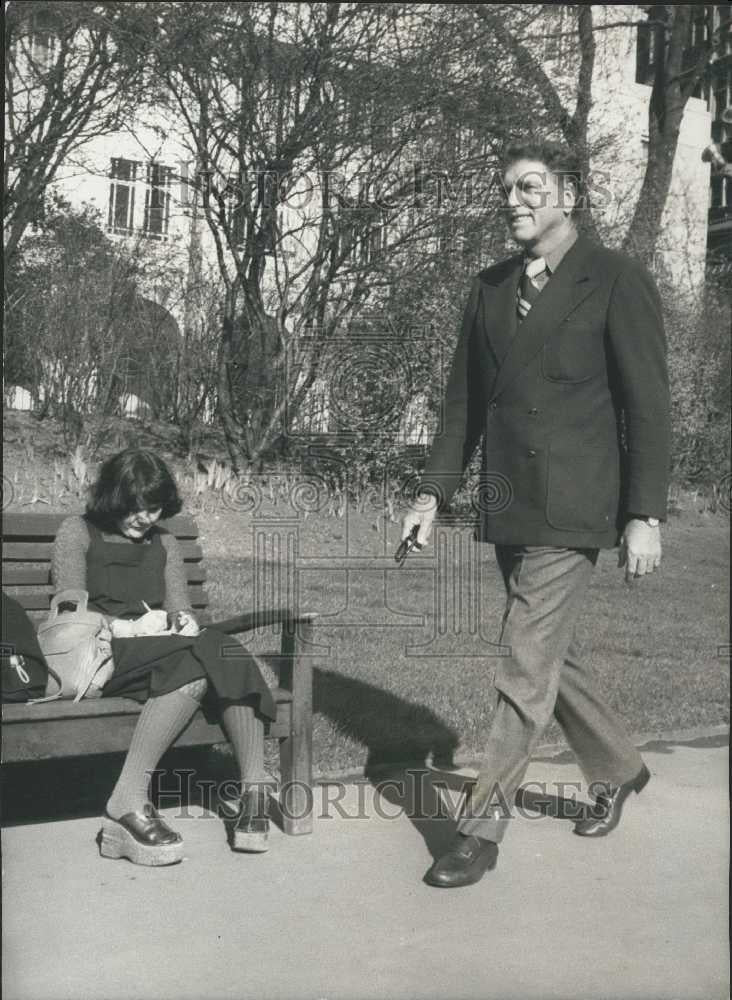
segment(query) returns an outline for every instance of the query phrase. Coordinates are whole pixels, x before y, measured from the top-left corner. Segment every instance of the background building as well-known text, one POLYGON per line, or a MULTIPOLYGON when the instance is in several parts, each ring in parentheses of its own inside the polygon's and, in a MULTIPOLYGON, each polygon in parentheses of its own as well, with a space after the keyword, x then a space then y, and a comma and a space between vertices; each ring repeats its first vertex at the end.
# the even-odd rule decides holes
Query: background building
MULTIPOLYGON (((274 195, 271 212, 253 233, 240 201, 241 182, 233 156, 230 169, 220 159, 215 176, 200 170, 190 126, 170 102, 144 101, 118 127, 93 134, 60 164, 52 187, 75 207, 95 210, 106 234, 139 261, 134 315, 140 319, 118 360, 120 405, 125 413, 136 412, 133 396, 154 412, 167 410, 184 389, 181 368, 190 362, 187 353, 164 386, 147 387, 139 373, 171 360, 174 339, 215 355, 215 338, 208 348, 205 334, 216 318, 216 297, 223 295, 216 261, 220 249, 204 219, 201 204, 201 186, 216 184, 231 244, 223 249, 233 257, 238 247, 254 243, 262 258, 275 264, 265 270, 264 300, 267 313, 274 317, 280 307, 278 265, 294 273, 302 260, 313 254, 320 234, 322 186, 317 176, 303 172, 301 190, 292 189, 282 205, 274 195)), ((654 35, 643 22, 649 8, 633 5, 593 5, 596 47, 589 134, 595 195, 593 212, 600 236, 611 246, 620 246, 629 227, 644 174, 648 140, 648 105, 658 57, 653 44, 654 35)), ((695 294, 704 282, 708 243, 715 254, 730 252, 730 180, 701 156, 712 139, 723 148, 731 131, 723 116, 730 105, 730 9, 701 5, 689 43, 689 59, 698 45, 717 31, 720 38, 709 79, 687 103, 654 263, 680 289, 695 294)), ((526 41, 570 111, 576 98, 578 58, 576 27, 568 5, 546 5, 536 23, 536 33, 526 41)), ((413 225, 419 208, 393 222, 372 213, 366 226, 356 211, 332 214, 354 276, 373 263, 401 227, 413 225)), ((340 108, 343 135, 363 131, 362 149, 372 155, 375 144, 390 136, 374 129, 368 91, 355 72, 329 81, 324 98, 340 108)), ((59 54, 53 16, 35 12, 24 42, 24 72, 39 83, 35 101, 42 97, 44 81, 59 54)), ((480 123, 456 124, 447 103, 442 118, 432 125, 432 152, 457 163, 462 148, 481 149, 480 123)), ((455 230, 484 225, 484 205, 452 208, 449 203, 425 240, 435 254, 456 255, 455 230)), ((316 378, 299 418, 301 426, 323 433, 331 420, 327 371, 316 378)), ((269 392, 269 387, 253 376, 255 361, 266 374, 268 346, 262 343, 260 355, 247 359, 246 372, 232 379, 242 392, 269 392)), ((277 44, 277 64, 286 67, 277 86, 294 89, 301 64, 297 49, 277 44)), ((401 429, 408 441, 424 439, 416 408, 429 406, 419 390, 401 429)), ((465 257, 463 267, 486 266, 502 248, 493 240, 478 245, 476 259, 465 257)), ((5 167, 20 169, 23 151, 11 142, 5 167)), ((200 400, 199 413, 213 415, 216 400, 209 394, 200 400)), ((486 144, 483 173, 494 171, 494 151, 486 144)), ((264 168, 258 183, 276 186, 278 176, 264 168)), ((361 162, 356 152, 342 174, 356 173, 361 162)), ((411 150, 416 158, 431 142, 427 132, 424 144, 411 150)), ((399 284, 381 296, 399 296, 399 284)), ((29 397, 15 391, 15 402, 29 397)))

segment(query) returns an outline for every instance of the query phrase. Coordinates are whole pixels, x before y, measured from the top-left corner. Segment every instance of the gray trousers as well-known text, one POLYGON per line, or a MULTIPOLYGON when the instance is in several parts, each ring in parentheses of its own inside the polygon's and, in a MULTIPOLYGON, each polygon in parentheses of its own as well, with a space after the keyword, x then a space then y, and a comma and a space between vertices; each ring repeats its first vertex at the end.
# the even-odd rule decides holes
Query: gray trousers
POLYGON ((499 659, 495 678, 498 700, 478 778, 470 802, 458 825, 459 832, 499 842, 505 834, 508 821, 506 805, 512 809, 515 796, 534 751, 553 714, 558 721, 588 783, 623 784, 637 775, 643 762, 619 718, 600 699, 588 672, 578 659, 573 640, 576 619, 598 558, 598 549, 579 550, 547 547, 496 546, 496 555, 508 595, 500 643, 511 648, 511 654, 499 659))

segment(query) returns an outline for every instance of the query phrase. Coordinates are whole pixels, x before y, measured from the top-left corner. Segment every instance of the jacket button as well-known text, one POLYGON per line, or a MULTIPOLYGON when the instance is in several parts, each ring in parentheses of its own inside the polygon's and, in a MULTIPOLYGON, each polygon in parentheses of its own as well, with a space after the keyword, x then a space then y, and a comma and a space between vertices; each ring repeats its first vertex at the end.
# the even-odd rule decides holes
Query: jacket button
POLYGON ((497 408, 497 403, 494 401, 492 401, 489 405, 491 410, 495 411, 497 408))
POLYGON ((529 450, 528 453, 528 457, 532 458, 535 457, 536 457, 536 451, 534 450, 529 450))

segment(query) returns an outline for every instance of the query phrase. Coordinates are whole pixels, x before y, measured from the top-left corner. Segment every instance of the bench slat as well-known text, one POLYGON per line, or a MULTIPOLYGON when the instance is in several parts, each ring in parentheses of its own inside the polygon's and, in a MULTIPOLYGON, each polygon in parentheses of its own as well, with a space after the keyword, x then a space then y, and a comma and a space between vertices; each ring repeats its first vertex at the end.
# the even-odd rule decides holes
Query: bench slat
MULTIPOLYGON (((59 702, 33 706, 21 705, 6 705, 2 706, 3 724, 3 758, 13 762, 31 761, 83 755, 89 753, 127 752, 141 707, 130 699, 116 698, 112 699, 97 699, 74 706, 72 702, 59 702), (45 717, 31 719, 19 712, 18 709, 42 709, 45 717), (71 706, 77 714, 52 713, 47 710, 51 704, 57 709, 71 706), (108 706, 110 711, 99 711, 105 701, 116 704, 108 706), (78 708, 87 707, 91 710, 79 714, 78 708)), ((176 741, 174 746, 192 746, 227 742, 219 724, 209 722, 199 710, 176 741)), ((289 735, 291 724, 291 701, 286 698, 280 700, 280 689, 277 689, 277 719, 266 728, 267 738, 285 739, 289 735)))
MULTIPOLYGON (((3 586, 28 587, 51 586, 50 575, 50 567, 24 566, 9 565, 3 568, 2 577, 3 586)), ((202 584, 207 578, 206 569, 199 563, 189 563, 185 565, 187 580, 189 584, 197 583, 202 584)))
MULTIPOLYGON (((25 703, 6 703, 2 705, 2 726, 19 723, 40 722, 59 719, 70 719, 101 716, 138 715, 142 708, 141 704, 131 698, 119 697, 84 699, 77 703, 69 699, 51 701, 33 704, 25 703)), ((271 689, 277 705, 293 701, 291 692, 283 688, 277 687, 271 689)))
MULTIPOLYGON (((27 513, 9 512, 3 513, 2 522, 2 531, 4 538, 46 538, 52 540, 55 536, 60 525, 67 517, 82 513, 71 511, 63 514, 56 514, 40 512, 27 513)), ((198 535, 198 529, 195 520, 187 515, 178 515, 170 519, 161 521, 161 525, 181 539, 196 539, 198 535)))
MULTIPOLYGON (((2 561, 20 562, 51 562, 53 541, 37 542, 10 542, 4 541, 2 547, 2 561)), ((199 545, 192 541, 184 540, 179 545, 184 561, 201 561, 204 556, 199 545)))
MULTIPOLYGON (((52 595, 51 591, 21 591, 12 595, 26 611, 48 611, 52 595)), ((208 599, 202 586, 188 585, 188 595, 192 608, 208 608, 208 599)))

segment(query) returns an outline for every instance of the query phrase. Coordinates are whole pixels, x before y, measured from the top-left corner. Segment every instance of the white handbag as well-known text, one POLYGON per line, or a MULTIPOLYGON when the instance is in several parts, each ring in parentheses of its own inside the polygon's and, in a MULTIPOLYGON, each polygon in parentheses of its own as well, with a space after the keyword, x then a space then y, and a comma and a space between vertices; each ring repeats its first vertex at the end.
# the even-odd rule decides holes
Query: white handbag
POLYGON ((111 647, 111 632, 103 614, 87 610, 88 592, 79 590, 67 590, 59 593, 52 599, 48 618, 38 628, 38 641, 49 668, 46 697, 34 701, 46 701, 58 699, 73 699, 76 703, 86 695, 93 682, 96 694, 110 678, 114 669, 111 647), (59 611, 60 604, 71 604, 76 606, 74 610, 59 611))

